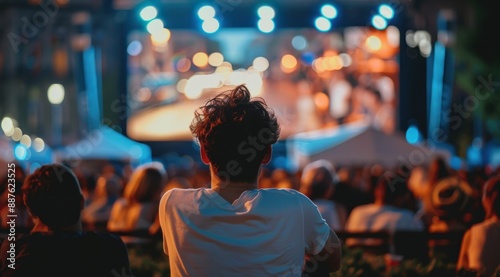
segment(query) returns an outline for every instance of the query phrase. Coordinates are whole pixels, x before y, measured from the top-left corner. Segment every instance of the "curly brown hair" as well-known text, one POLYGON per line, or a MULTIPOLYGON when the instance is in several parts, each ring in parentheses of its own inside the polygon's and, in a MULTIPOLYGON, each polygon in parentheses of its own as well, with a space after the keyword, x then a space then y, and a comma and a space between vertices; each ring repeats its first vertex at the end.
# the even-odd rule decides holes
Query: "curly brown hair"
POLYGON ((258 176, 259 169, 268 148, 278 140, 280 132, 280 128, 275 115, 262 98, 252 98, 248 88, 244 85, 240 85, 231 90, 224 92, 209 100, 206 104, 195 111, 195 116, 190 126, 191 131, 205 151, 213 169, 222 180, 233 182, 255 182, 258 176))

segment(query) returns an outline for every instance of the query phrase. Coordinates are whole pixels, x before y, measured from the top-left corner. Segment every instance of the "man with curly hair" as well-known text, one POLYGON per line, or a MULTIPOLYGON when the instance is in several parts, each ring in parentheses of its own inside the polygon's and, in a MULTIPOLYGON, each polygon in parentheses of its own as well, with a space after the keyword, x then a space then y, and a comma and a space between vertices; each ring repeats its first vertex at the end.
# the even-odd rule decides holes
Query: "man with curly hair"
POLYGON ((258 189, 258 177, 262 166, 271 160, 272 146, 279 139, 280 127, 274 114, 262 98, 253 98, 245 85, 240 85, 213 98, 195 112, 195 117, 190 127, 200 146, 201 160, 209 166, 211 174, 211 188, 173 189, 164 194, 160 202, 159 216, 163 237, 164 252, 169 256, 171 276, 300 276, 304 272, 312 274, 320 271, 333 272, 340 268, 341 251, 339 240, 321 216, 317 208, 305 195, 290 189, 258 189), (305 264, 305 256, 309 262, 305 264))

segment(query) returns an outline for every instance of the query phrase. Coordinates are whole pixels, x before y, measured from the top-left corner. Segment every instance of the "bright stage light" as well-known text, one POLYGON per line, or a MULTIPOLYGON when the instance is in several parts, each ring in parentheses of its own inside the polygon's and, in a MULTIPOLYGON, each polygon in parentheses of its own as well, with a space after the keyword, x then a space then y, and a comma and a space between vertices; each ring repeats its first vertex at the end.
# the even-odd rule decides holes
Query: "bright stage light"
POLYGON ((148 23, 146 27, 148 32, 151 34, 153 34, 157 32, 161 31, 164 29, 164 25, 162 21, 163 20, 158 19, 154 19, 148 23))
POLYGON ((327 18, 323 17, 318 17, 315 21, 315 26, 319 31, 326 32, 330 30, 331 28, 331 23, 327 18))
POLYGON ((53 84, 49 86, 47 93, 48 99, 50 103, 56 105, 61 104, 64 99, 65 94, 65 90, 63 86, 60 84, 53 84))
POLYGON ((338 13, 336 8, 332 5, 328 4, 321 6, 321 12, 323 16, 329 19, 333 19, 336 18, 338 13))
POLYGON ((386 18, 387 19, 391 19, 393 18, 395 13, 392 7, 386 4, 381 4, 379 8, 379 14, 386 18))
POLYGON ((269 19, 260 19, 258 22, 258 27, 260 31, 265 33, 269 33, 273 31, 275 27, 273 20, 269 19))
POLYGON ((211 18, 214 18, 216 13, 215 9, 211 6, 207 5, 205 5, 198 10, 198 14, 199 18, 203 20, 207 20, 211 18))
POLYGON ((377 29, 382 30, 386 28, 387 26, 387 22, 385 18, 379 15, 374 15, 372 19, 372 25, 377 29))
POLYGON ((141 18, 145 21, 149 21, 153 19, 158 15, 157 10, 155 7, 151 6, 147 6, 142 9, 140 13, 141 18))
POLYGON ((260 18, 263 19, 273 19, 275 15, 275 12, 273 8, 269 6, 261 6, 258 10, 257 12, 260 18))
POLYGON ((215 32, 219 29, 220 25, 218 20, 214 18, 209 18, 206 20, 202 23, 202 29, 207 33, 213 33, 215 32))

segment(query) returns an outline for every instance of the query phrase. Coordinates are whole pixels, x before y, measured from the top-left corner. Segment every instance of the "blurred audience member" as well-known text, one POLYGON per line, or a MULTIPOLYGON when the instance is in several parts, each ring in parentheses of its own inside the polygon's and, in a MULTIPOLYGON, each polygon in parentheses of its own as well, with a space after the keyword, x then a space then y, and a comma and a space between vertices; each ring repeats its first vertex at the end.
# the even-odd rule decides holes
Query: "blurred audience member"
POLYGON ((70 169, 62 165, 54 164, 41 166, 32 174, 27 177, 22 189, 23 199, 33 219, 34 226, 30 233, 18 234, 15 240, 15 257, 14 261, 7 259, 11 256, 8 251, 12 251, 12 240, 5 239, 1 245, 0 260, 0 276, 6 277, 13 276, 108 276, 132 276, 126 246, 119 237, 110 234, 82 231, 81 214, 84 203, 83 195, 77 179, 70 169))
POLYGON ((121 179, 114 175, 108 175, 107 177, 101 176, 98 178, 92 200, 83 210, 82 215, 82 220, 86 227, 92 230, 105 230, 110 216, 112 207, 115 202, 121 195, 123 185, 121 179))
POLYGON ((336 181, 335 169, 329 161, 325 160, 318 160, 305 166, 302 173, 299 191, 311 199, 318 208, 322 216, 333 231, 343 230, 347 219, 347 212, 344 206, 331 200, 330 199, 335 189, 336 181))
MULTIPOLYGON (((345 230, 351 232, 369 232, 388 231, 392 233, 400 230, 415 231, 423 230, 423 225, 415 216, 413 212, 407 209, 403 208, 410 197, 411 192, 409 190, 406 183, 402 177, 389 174, 385 174, 378 179, 374 192, 375 203, 364 205, 354 208, 348 218, 345 230)), ((377 240, 347 239, 346 244, 351 246, 355 245, 372 244, 376 244, 380 242, 377 240)))
POLYGON ((465 213, 469 210, 473 194, 472 188, 470 186, 467 182, 456 177, 447 177, 438 182, 431 193, 431 204, 434 210, 435 215, 432 220, 429 230, 431 232, 465 231, 467 227, 464 223, 463 218, 465 213))
POLYGON ((431 198, 432 192, 439 181, 445 178, 453 175, 453 171, 449 166, 444 158, 445 157, 438 156, 433 159, 429 165, 427 171, 427 181, 423 193, 422 204, 421 208, 417 212, 417 217, 423 222, 426 229, 431 225, 434 214, 434 210, 431 202, 431 198))
POLYGON ((342 205, 346 208, 348 216, 355 207, 373 202, 373 198, 372 194, 362 191, 356 183, 357 182, 361 182, 361 179, 357 179, 357 181, 355 179, 356 172, 362 173, 360 172, 357 167, 342 167, 338 169, 337 177, 338 175, 338 181, 336 182, 335 189, 331 198, 334 201, 342 205))
MULTIPOLYGON (((429 227, 429 232, 441 233, 458 232, 465 232, 468 226, 464 223, 464 215, 469 211, 472 204, 473 192, 471 186, 465 181, 458 177, 447 177, 438 182, 431 194, 431 203, 434 210, 435 214, 429 227)), ((460 249, 460 244, 453 240, 447 239, 437 239, 435 240, 429 240, 429 246, 432 253, 440 256, 445 260, 456 263, 460 249)))
POLYGON ((22 187, 26 176, 25 171, 19 164, 15 164, 14 171, 10 170, 5 177, 0 184, 0 228, 5 229, 9 229, 9 214, 15 214, 16 224, 16 228, 23 229, 29 229, 34 226, 29 214, 28 210, 23 201, 22 196, 22 187), (9 207, 9 203, 13 203, 15 206, 14 213, 11 212, 11 208, 9 207))
POLYGON ((465 269, 477 271, 478 276, 490 277, 488 276, 499 276, 495 274, 500 273, 500 257, 499 253, 500 239, 500 175, 496 175, 488 180, 485 184, 483 191, 482 202, 486 212, 486 216, 483 222, 473 225, 465 234, 463 238, 459 259, 457 265, 457 269, 465 269))
POLYGON ((161 192, 165 183, 166 175, 165 171, 162 165, 158 163, 154 163, 141 166, 136 169, 132 175, 129 182, 126 186, 122 197, 115 202, 112 208, 110 217, 106 228, 110 231, 127 232, 137 230, 148 230, 153 222, 157 211, 161 192))

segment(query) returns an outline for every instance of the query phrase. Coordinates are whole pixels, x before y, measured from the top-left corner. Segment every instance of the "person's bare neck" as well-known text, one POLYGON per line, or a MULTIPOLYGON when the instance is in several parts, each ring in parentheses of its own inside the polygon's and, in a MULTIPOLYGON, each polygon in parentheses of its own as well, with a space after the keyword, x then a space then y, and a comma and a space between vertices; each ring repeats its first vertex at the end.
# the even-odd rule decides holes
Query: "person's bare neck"
POLYGON ((235 200, 239 198, 244 191, 256 189, 258 188, 257 182, 250 183, 242 182, 222 182, 218 179, 212 180, 211 189, 218 193, 219 195, 227 201, 232 204, 235 200))

